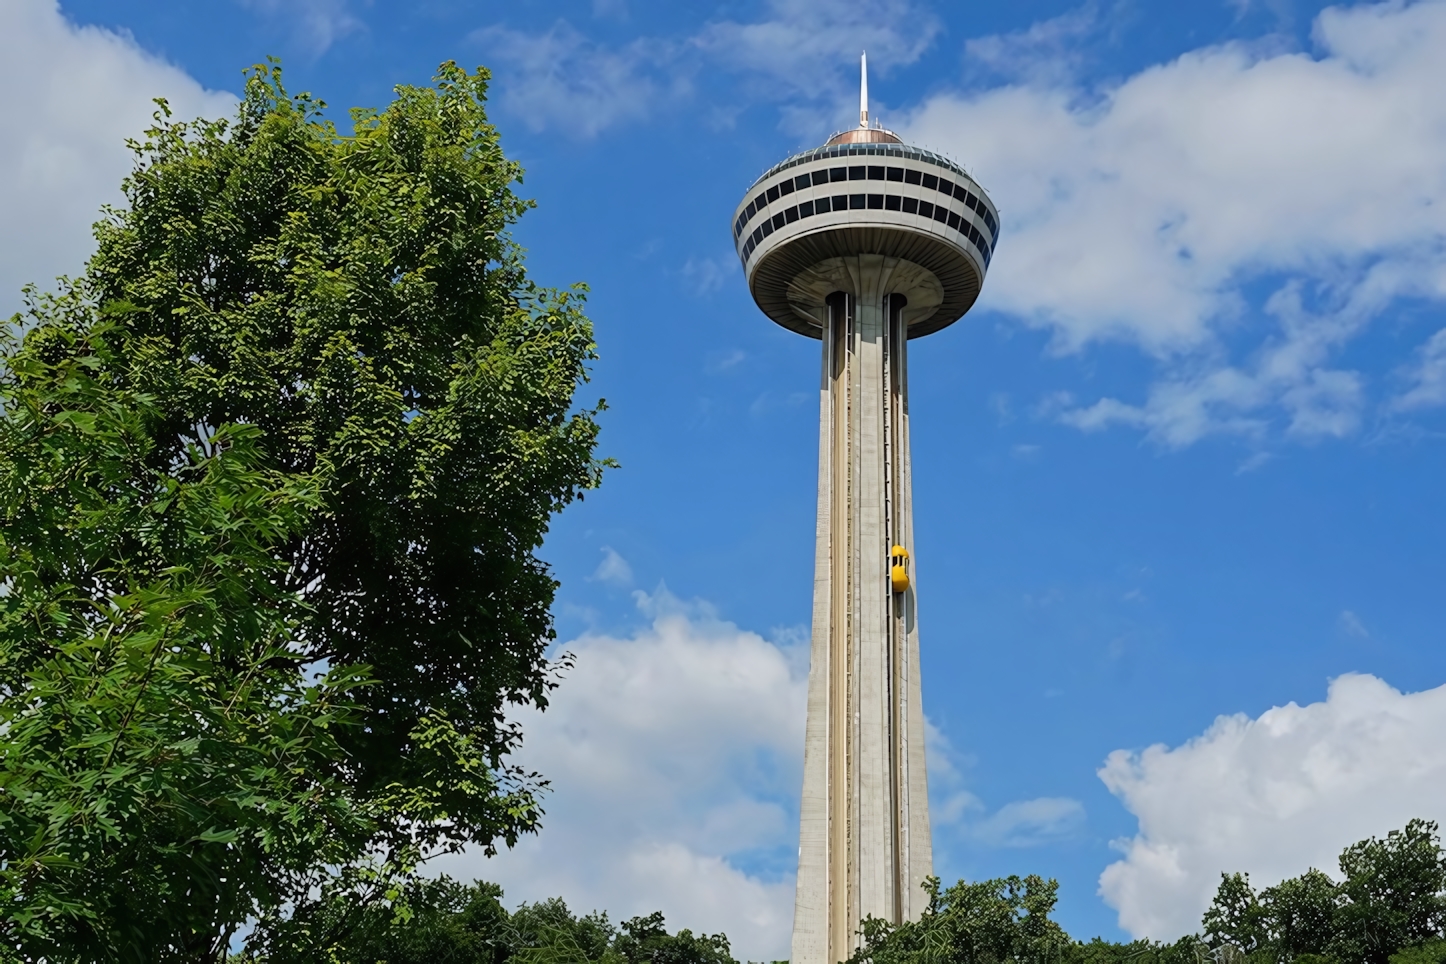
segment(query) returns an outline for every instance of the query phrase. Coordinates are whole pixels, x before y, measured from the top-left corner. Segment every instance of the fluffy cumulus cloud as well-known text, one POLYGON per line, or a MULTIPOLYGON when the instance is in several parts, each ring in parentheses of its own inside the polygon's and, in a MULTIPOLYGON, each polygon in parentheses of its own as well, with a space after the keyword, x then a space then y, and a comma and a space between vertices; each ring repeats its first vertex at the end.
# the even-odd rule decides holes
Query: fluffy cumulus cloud
POLYGON ((629 638, 589 634, 565 646, 577 660, 547 711, 520 717, 527 739, 517 761, 553 780, 543 832, 492 859, 468 853, 439 861, 437 869, 459 877, 493 879, 504 886, 509 903, 562 895, 575 910, 606 909, 614 921, 660 909, 672 925, 728 934, 740 959, 769 960, 787 957, 791 927, 798 791, 801 779, 806 670, 793 652, 717 618, 703 605, 684 605, 663 592, 637 595, 650 624, 629 638))
MULTIPOLYGON (((785 125, 811 135, 849 119, 857 96, 852 66, 862 49, 868 49, 872 68, 881 72, 919 58, 940 30, 938 18, 912 0, 865 0, 844 5, 813 0, 770 0, 758 20, 713 20, 691 35, 637 37, 617 44, 595 39, 563 20, 541 33, 526 33, 495 24, 477 31, 471 37, 492 60, 508 67, 500 77, 501 103, 534 129, 549 128, 589 138, 608 128, 645 119, 657 111, 692 98, 696 73, 705 66, 738 74, 752 98, 785 102, 785 125)), ((711 104, 710 115, 723 124, 730 122, 730 107, 711 104)))
MULTIPOLYGON (((1161 360, 1160 378, 1140 399, 1083 400, 1060 408, 1057 416, 1084 429, 1131 424, 1167 445, 1181 446, 1214 432, 1262 436, 1274 425, 1300 439, 1340 436, 1356 431, 1368 400, 1363 375, 1340 364, 1342 349, 1396 299, 1446 297, 1446 102, 1434 93, 1446 83, 1446 2, 1396 3, 1329 8, 1314 22, 1312 54, 1235 43, 1203 48, 1132 75, 1105 92, 1085 90, 1051 70, 1029 70, 1028 50, 1048 52, 1055 37, 1082 28, 1074 21, 972 45, 979 54, 1008 48, 1023 80, 971 95, 943 93, 920 105, 904 125, 907 138, 967 160, 1001 207, 1005 234, 984 295, 990 305, 1053 333, 1056 350, 1069 351, 1106 338, 1134 342, 1161 360), (1261 311, 1254 311, 1253 284, 1275 290, 1261 311), (1250 325, 1267 325, 1269 334, 1250 339, 1250 325)), ((1438 385, 1440 344, 1432 343, 1419 362, 1419 387, 1384 408, 1418 408, 1446 401, 1438 385)))
POLYGON ((90 229, 102 204, 120 202, 119 184, 132 165, 125 139, 140 137, 156 108, 151 98, 166 97, 177 117, 229 114, 235 101, 233 95, 207 91, 185 73, 140 49, 130 37, 98 28, 77 26, 65 20, 55 0, 6 0, 0 4, 0 85, 12 94, 0 100, 0 217, 7 230, 0 237, 0 314, 8 315, 20 307, 20 287, 30 282, 49 288, 58 274, 77 274, 92 247, 90 229))
POLYGON ((1446 687, 1405 695, 1374 676, 1351 674, 1332 681, 1325 702, 1274 708, 1253 719, 1240 715, 1219 718, 1204 734, 1178 747, 1155 746, 1138 753, 1115 751, 1098 773, 1109 788, 1140 821, 1137 836, 1118 843, 1125 856, 1105 869, 1100 879, 1100 894, 1118 911, 1120 926, 1135 936, 1171 939, 1196 930, 1223 872, 1246 871, 1257 886, 1270 885, 1313 866, 1334 874, 1339 851, 1354 841, 1399 828, 1414 816, 1442 820, 1446 811, 1446 687))

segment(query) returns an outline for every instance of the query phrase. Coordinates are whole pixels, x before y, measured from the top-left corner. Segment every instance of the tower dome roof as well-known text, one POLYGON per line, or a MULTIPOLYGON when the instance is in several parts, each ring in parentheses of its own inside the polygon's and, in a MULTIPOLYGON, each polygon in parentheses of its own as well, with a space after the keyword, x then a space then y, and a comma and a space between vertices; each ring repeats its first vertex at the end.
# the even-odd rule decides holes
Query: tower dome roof
POLYGON ((903 144, 902 140, 892 132, 881 128, 873 128, 859 127, 842 131, 831 136, 824 146, 843 144, 903 144))

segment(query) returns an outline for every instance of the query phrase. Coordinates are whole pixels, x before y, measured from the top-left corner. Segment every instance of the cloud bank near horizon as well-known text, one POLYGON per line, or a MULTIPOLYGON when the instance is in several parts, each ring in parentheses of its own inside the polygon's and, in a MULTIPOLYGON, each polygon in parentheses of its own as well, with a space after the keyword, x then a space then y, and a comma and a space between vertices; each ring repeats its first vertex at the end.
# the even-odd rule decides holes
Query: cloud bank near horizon
POLYGON ((1253 719, 1243 714, 1219 717, 1203 734, 1174 749, 1157 744, 1139 752, 1120 750, 1111 753, 1098 775, 1140 823, 1135 837, 1115 843, 1124 856, 1106 868, 1100 878, 1100 895, 1118 912, 1120 926, 1133 936, 1169 940, 1197 931, 1223 872, 1247 871, 1256 887, 1272 885, 1314 867, 1338 877, 1336 860, 1343 847, 1370 836, 1381 836, 1417 817, 1446 822, 1446 685, 1419 693, 1402 693, 1371 674, 1347 674, 1331 681, 1326 700, 1302 706, 1292 703, 1271 709, 1253 719))
POLYGON ((504 887, 508 904, 562 895, 575 911, 608 910, 615 921, 661 909, 672 926, 728 934, 739 959, 772 960, 787 957, 790 936, 807 671, 795 653, 719 618, 706 604, 681 602, 662 590, 635 594, 646 623, 628 638, 590 633, 564 646, 577 660, 545 713, 519 713, 526 740, 515 761, 551 779, 543 831, 489 860, 477 853, 439 859, 434 869, 456 877, 492 879, 504 887))

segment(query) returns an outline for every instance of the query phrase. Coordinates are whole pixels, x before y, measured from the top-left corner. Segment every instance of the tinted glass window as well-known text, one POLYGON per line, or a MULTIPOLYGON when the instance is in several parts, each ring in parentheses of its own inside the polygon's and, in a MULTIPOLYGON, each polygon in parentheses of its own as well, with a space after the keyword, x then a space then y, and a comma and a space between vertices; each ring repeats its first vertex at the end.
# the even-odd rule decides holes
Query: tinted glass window
POLYGON ((902 210, 907 213, 913 214, 918 212, 919 208, 919 201, 914 198, 902 198, 902 210))
POLYGON ((918 204, 918 215, 925 217, 932 217, 934 206, 929 202, 920 201, 918 204))
POLYGON ((772 225, 775 229, 782 227, 785 222, 784 214, 781 212, 778 214, 774 215, 771 221, 772 225))
POLYGON ((799 216, 799 210, 797 206, 792 206, 784 212, 786 222, 789 223, 795 222, 799 216))
POLYGON ((910 169, 905 171, 904 177, 906 183, 915 184, 919 184, 921 180, 921 172, 910 169))
POLYGON ((792 194, 794 187, 792 180, 785 180, 779 186, 780 195, 792 194))
POLYGON ((966 191, 964 199, 966 206, 972 210, 978 210, 978 199, 970 192, 966 191))
POLYGON ((992 234, 998 235, 998 228, 996 222, 992 215, 986 210, 984 214, 985 220, 992 234))
POLYGON ((847 168, 842 167, 830 168, 829 174, 831 182, 838 182, 848 180, 847 168))
POLYGON ((900 199, 898 196, 888 195, 885 200, 885 209, 896 211, 900 210, 900 199))
POLYGON ((967 232, 970 238, 976 245, 980 244, 981 235, 975 226, 970 223, 967 227, 967 232))
POLYGON ((946 222, 949 211, 943 206, 935 206, 933 216, 935 221, 942 222, 946 222))
POLYGON ((765 238, 773 233, 773 221, 763 221, 763 235, 765 238))
POLYGON ((743 216, 740 215, 735 222, 735 227, 734 234, 736 239, 741 233, 744 221, 743 216))
POLYGON ((779 196, 779 190, 777 186, 768 188, 766 193, 768 202, 772 202, 777 200, 779 196))
POLYGON ((823 185, 829 182, 829 170, 819 170, 812 173, 813 185, 823 185))
POLYGON ((849 195, 849 209, 864 209, 866 206, 866 196, 862 194, 849 195))
POLYGON ((759 194, 754 200, 755 210, 761 211, 765 206, 767 202, 767 197, 763 194, 759 194))
POLYGON ((937 189, 938 185, 938 180, 937 176, 930 174, 924 174, 922 177, 922 181, 923 187, 932 190, 937 189))
POLYGON ((902 168, 896 167, 889 167, 887 170, 887 180, 897 182, 901 182, 903 179, 904 173, 902 168))
POLYGON ((856 180, 865 179, 866 175, 866 166, 853 166, 848 168, 848 174, 849 180, 856 180))
POLYGON ((958 230, 960 226, 960 218, 958 214, 952 211, 947 214, 949 227, 953 229, 958 230))
POLYGON ((815 203, 815 211, 820 214, 828 213, 830 209, 830 202, 829 198, 819 198, 815 203))
POLYGON ((832 197, 832 207, 834 212, 848 210, 848 196, 844 195, 837 195, 832 197))
POLYGON ((954 188, 954 186, 952 182, 946 179, 940 178, 939 183, 938 190, 944 194, 952 196, 954 188))
POLYGON ((800 217, 809 217, 813 215, 814 211, 814 202, 810 201, 802 202, 799 206, 799 213, 800 217))
POLYGON ((801 189, 810 186, 810 175, 806 174, 801 174, 794 179, 795 187, 801 189))
POLYGON ((764 235, 763 227, 761 226, 756 228, 752 237, 755 244, 760 241, 764 235))
POLYGON ((885 168, 881 166, 868 166, 868 178, 875 180, 884 180, 885 176, 885 168))
POLYGON ((750 220, 753 216, 756 210, 754 202, 750 201, 744 213, 744 221, 750 220))
POLYGON ((869 209, 883 209, 884 196, 881 194, 869 194, 867 197, 867 205, 869 209))

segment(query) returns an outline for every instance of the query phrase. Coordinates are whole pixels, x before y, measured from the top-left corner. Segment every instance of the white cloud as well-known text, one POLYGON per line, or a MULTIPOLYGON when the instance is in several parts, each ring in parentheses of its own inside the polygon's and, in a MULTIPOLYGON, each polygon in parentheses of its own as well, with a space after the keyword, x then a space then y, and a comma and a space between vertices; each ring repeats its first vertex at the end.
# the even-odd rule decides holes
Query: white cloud
POLYGON ((717 291, 738 272, 737 257, 730 254, 719 258, 699 257, 688 258, 681 270, 682 277, 687 281, 695 295, 702 297, 717 291))
POLYGON ((729 371, 735 368, 747 359, 747 353, 740 349, 732 349, 715 351, 710 353, 706 362, 706 370, 711 373, 721 373, 729 371))
MULTIPOLYGON (((1160 359, 1164 373, 1142 404, 1109 399, 1066 415, 1083 429, 1124 422, 1178 446, 1217 432, 1257 436, 1277 424, 1303 440, 1355 432, 1367 401, 1361 375, 1334 367, 1342 348, 1399 296, 1440 299, 1446 291, 1446 101, 1432 93, 1446 83, 1446 2, 1328 8, 1314 23, 1318 56, 1233 44, 1204 48, 1140 72, 1102 93, 1047 78, 973 94, 945 93, 925 101, 903 126, 907 139, 968 160, 1002 210, 1003 236, 985 291, 986 303, 1051 332, 1059 352, 1110 339, 1132 341, 1160 359), (1264 318, 1273 328, 1232 360, 1228 344, 1252 341, 1251 283, 1279 289, 1264 318)), ((990 41, 1013 50, 1028 37, 990 41)))
POLYGON ((89 231, 103 203, 120 203, 120 181, 130 171, 132 157, 124 140, 141 136, 156 108, 151 98, 166 96, 177 118, 230 114, 236 99, 230 94, 206 91, 190 76, 141 49, 131 37, 95 27, 78 27, 64 19, 55 0, 8 0, 0 5, 0 87, 13 93, 0 101, 0 189, 0 223, 7 227, 0 241, 0 315, 7 316, 20 307, 20 286, 32 282, 49 289, 58 274, 78 275, 94 245, 89 231))
POLYGON ((1339 617, 1339 623, 1342 630, 1349 635, 1364 639, 1370 639, 1370 632, 1358 615, 1349 609, 1342 611, 1339 617))
POLYGON ((591 579, 620 587, 626 587, 631 585, 633 581, 633 572, 630 565, 623 557, 610 547, 604 546, 602 550, 604 557, 592 575, 591 579))
POLYGON ((652 624, 629 638, 588 635, 568 645, 577 662, 545 713, 520 716, 526 739, 517 761, 554 781, 541 834, 490 860, 475 854, 444 858, 435 867, 456 876, 492 879, 504 886, 509 903, 562 895, 575 910, 607 909, 614 920, 662 909, 671 926, 728 934, 739 959, 769 960, 787 957, 792 915, 796 806, 801 778, 806 669, 796 657, 758 636, 717 619, 704 605, 683 606, 662 590, 637 596, 652 624), (742 869, 750 860, 776 866, 769 872, 742 869))
POLYGON ((1024 30, 969 39, 965 44, 965 67, 981 68, 1010 79, 1021 79, 1036 83, 1058 84, 1070 81, 1085 57, 1083 40, 1096 28, 1097 16, 1092 8, 1087 7, 1050 19, 1036 22, 1024 30))
MULTIPOLYGON (((491 59, 508 66, 499 76, 502 103, 536 131, 551 128, 587 139, 610 127, 646 119, 658 110, 692 98, 695 75, 705 64, 741 75, 750 97, 785 102, 786 127, 813 136, 842 122, 851 123, 857 95, 857 56, 867 48, 872 69, 880 73, 918 59, 940 31, 939 18, 910 0, 865 0, 847 5, 816 0, 769 0, 764 17, 753 21, 715 20, 691 36, 643 37, 612 46, 590 38, 562 19, 545 32, 532 34, 492 25, 471 35, 491 59)), ((725 127, 736 113, 736 106, 713 105, 712 116, 725 127)))
POLYGON ((747 88, 757 97, 790 101, 796 116, 819 115, 817 121, 829 126, 839 121, 838 112, 842 108, 844 123, 856 122, 858 56, 866 48, 871 71, 882 74, 897 66, 914 62, 929 48, 942 27, 934 13, 909 0, 865 0, 853 3, 833 3, 822 0, 769 0, 767 17, 753 22, 721 21, 710 24, 691 39, 691 45, 709 55, 714 61, 744 75, 747 88), (812 105, 798 108, 800 99, 812 105))
POLYGON ((1246 871, 1256 886, 1268 886, 1313 866, 1334 873, 1339 852, 1351 842, 1402 827, 1410 818, 1446 819, 1446 686, 1405 695, 1373 676, 1350 674, 1333 680, 1325 702, 1272 708, 1254 720, 1242 714, 1218 718, 1206 732, 1174 750, 1159 744, 1137 753, 1122 750, 1112 753, 1098 775, 1140 821, 1137 835, 1116 844, 1125 855, 1101 874, 1100 893, 1119 914, 1120 926, 1133 935, 1169 940, 1196 930, 1223 872, 1246 871))
POLYGON ((1070 798, 1043 797, 1009 803, 977 825, 973 834, 982 842, 996 846, 1011 847, 1033 847, 1072 836, 1083 826, 1085 815, 1084 806, 1078 801, 1070 798))
POLYGON ((1081 802, 1070 798, 1046 797, 1009 802, 991 814, 983 801, 965 787, 963 771, 966 764, 942 732, 926 721, 927 766, 930 786, 930 814, 936 857, 945 856, 949 842, 956 840, 974 846, 993 848, 1024 848, 1059 842, 1075 835, 1084 825, 1085 811, 1081 802))
POLYGON ((690 90, 687 70, 678 68, 673 44, 644 37, 614 48, 592 40, 561 19, 544 33, 530 34, 495 26, 474 32, 470 38, 480 46, 487 60, 505 65, 507 70, 498 72, 501 103, 534 131, 552 128, 577 137, 590 138, 608 127, 646 118, 663 103, 685 96, 690 90))
POLYGON ((284 19, 290 23, 298 40, 314 55, 320 55, 342 38, 363 29, 364 25, 350 10, 347 0, 239 0, 243 6, 275 19, 284 19))
POLYGON ((1419 350, 1415 361, 1407 371, 1411 384, 1409 388, 1393 400, 1391 406, 1396 411, 1409 411, 1446 405, 1446 328, 1433 334, 1419 350))

